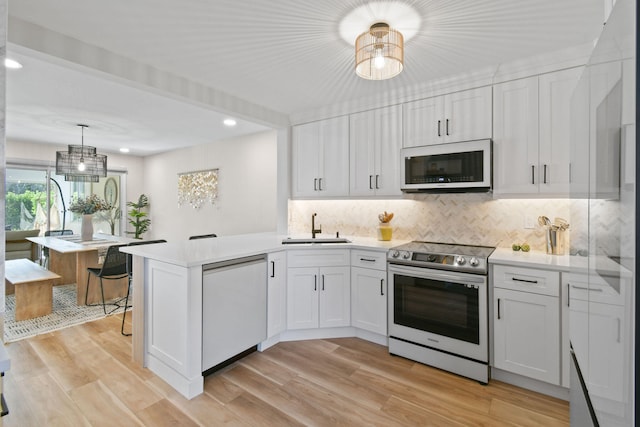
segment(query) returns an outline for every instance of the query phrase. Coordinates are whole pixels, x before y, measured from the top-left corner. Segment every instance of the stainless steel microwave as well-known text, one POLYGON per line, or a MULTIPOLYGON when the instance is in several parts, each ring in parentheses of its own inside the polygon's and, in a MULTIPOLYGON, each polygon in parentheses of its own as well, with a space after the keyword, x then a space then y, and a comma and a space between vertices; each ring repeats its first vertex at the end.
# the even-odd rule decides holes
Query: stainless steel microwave
POLYGON ((487 192, 492 190, 492 141, 488 139, 405 148, 401 150, 401 176, 402 182, 401 189, 405 192, 487 192))

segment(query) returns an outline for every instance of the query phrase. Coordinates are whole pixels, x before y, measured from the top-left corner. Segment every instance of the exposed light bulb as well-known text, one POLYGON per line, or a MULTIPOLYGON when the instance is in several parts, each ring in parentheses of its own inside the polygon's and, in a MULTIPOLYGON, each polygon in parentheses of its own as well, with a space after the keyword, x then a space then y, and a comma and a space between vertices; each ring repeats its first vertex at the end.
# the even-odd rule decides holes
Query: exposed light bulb
POLYGON ((84 162, 82 158, 80 161, 77 168, 79 170, 77 171, 84 172, 86 168, 86 166, 84 162))
POLYGON ((385 64, 385 58, 382 53, 382 49, 378 49, 377 48, 376 53, 374 60, 374 64, 375 68, 380 69, 384 68, 385 64))

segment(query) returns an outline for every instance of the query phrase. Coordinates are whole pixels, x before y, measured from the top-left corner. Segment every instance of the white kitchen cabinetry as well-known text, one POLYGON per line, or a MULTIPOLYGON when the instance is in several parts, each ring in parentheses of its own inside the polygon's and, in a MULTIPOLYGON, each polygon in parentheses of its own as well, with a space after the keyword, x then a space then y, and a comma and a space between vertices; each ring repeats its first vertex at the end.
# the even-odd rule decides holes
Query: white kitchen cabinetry
POLYGON ((630 381, 624 376, 625 368, 629 362, 625 357, 629 357, 631 344, 630 331, 632 327, 629 304, 626 303, 626 290, 631 282, 620 277, 567 273, 562 278, 569 295, 569 307, 571 319, 570 330, 571 343, 579 360, 584 381, 587 385, 592 399, 597 398, 599 404, 613 408, 623 401, 630 381), (588 335, 586 333, 585 324, 589 324, 588 335), (611 284, 618 286, 617 291, 611 284))
POLYGON ((299 197, 322 198, 326 197, 347 196, 349 192, 349 121, 347 115, 330 119, 294 126, 292 133, 292 197, 299 197))
POLYGON ((494 366, 500 369, 557 385, 560 385, 560 367, 561 363, 560 330, 559 273, 527 268, 493 265, 494 366))
POLYGON ((495 196, 508 195, 529 195, 538 194, 550 196, 569 196, 570 170, 569 158, 570 148, 570 125, 571 98, 583 68, 573 68, 561 71, 495 85, 493 89, 494 98, 493 107, 494 175, 494 192, 495 196))
POLYGON ((404 104, 403 109, 404 126, 403 147, 410 147, 471 140, 491 138, 492 134, 492 123, 491 119, 492 105, 492 95, 491 86, 483 87, 425 99, 404 104))
POLYGON ((288 270, 287 279, 287 326, 288 330, 350 326, 350 283, 349 250, 304 250, 288 252, 287 259, 288 270))
POLYGON ((287 276, 286 255, 285 251, 271 253, 268 255, 267 298, 267 337, 270 338, 286 330, 286 303, 287 293, 286 282, 287 276))
POLYGON ((350 196, 390 196, 401 195, 400 186, 399 166, 402 135, 402 110, 400 106, 393 106, 350 115, 349 121, 350 135, 349 145, 350 149, 350 196))
POLYGON ((386 252, 359 250, 353 249, 351 256, 351 296, 352 306, 351 310, 352 326, 387 336, 387 284, 386 261, 386 252))

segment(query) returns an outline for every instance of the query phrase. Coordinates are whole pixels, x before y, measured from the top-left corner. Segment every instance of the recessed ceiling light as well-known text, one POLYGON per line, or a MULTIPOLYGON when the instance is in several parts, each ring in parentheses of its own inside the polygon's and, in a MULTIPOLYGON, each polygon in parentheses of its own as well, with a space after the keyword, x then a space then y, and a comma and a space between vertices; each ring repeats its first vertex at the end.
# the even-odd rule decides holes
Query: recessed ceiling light
POLYGON ((130 151, 130 149, 128 148, 121 148, 118 150, 122 153, 129 153, 130 151))
POLYGON ((22 64, 14 60, 9 58, 5 58, 4 60, 4 64, 6 68, 14 69, 18 69, 22 68, 22 64))
POLYGON ((237 124, 236 120, 228 118, 223 121, 224 125, 227 126, 231 127, 236 125, 237 124))

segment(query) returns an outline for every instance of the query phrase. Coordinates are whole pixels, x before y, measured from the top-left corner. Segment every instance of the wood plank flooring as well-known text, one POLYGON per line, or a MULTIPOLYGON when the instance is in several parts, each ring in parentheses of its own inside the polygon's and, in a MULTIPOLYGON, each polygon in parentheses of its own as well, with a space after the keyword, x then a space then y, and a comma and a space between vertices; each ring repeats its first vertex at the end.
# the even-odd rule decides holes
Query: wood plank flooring
POLYGON ((111 316, 104 319, 6 345, 12 365, 3 382, 10 414, 2 419, 4 427, 51 426, 296 426, 300 425, 397 426, 569 426, 569 403, 492 380, 488 386, 405 359, 388 355, 387 348, 355 338, 280 343, 262 353, 255 353, 206 378, 205 393, 188 401, 148 370, 136 367, 131 361, 131 338, 120 336, 121 316, 111 316))

